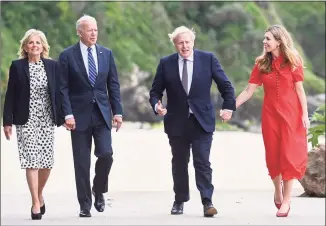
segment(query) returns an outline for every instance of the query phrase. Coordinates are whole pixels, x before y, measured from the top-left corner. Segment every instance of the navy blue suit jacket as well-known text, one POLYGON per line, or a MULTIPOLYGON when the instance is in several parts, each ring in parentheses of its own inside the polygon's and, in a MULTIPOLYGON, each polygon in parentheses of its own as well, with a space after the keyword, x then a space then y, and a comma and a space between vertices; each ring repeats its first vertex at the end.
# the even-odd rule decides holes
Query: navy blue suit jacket
POLYGON ((164 126, 166 134, 173 136, 178 136, 182 135, 188 119, 189 107, 203 128, 207 132, 211 132, 215 131, 215 112, 211 100, 210 92, 212 81, 215 81, 218 89, 224 101, 222 107, 224 109, 236 110, 234 89, 223 70, 216 57, 211 53, 198 50, 194 50, 193 76, 191 85, 188 96, 184 90, 181 82, 179 73, 178 54, 176 53, 161 59, 150 91, 150 98, 149 100, 155 113, 155 105, 160 99, 162 101, 163 93, 166 89, 167 99, 167 113, 164 117, 164 126))
POLYGON ((83 131, 87 129, 91 121, 91 118, 93 106, 93 100, 95 99, 100 109, 106 123, 109 128, 112 129, 112 113, 115 114, 122 115, 123 111, 120 94, 120 87, 117 70, 115 63, 113 54, 111 50, 100 45, 96 44, 98 63, 98 73, 94 87, 91 86, 83 60, 79 42, 78 43, 64 50, 59 57, 61 83, 60 87, 62 99, 62 109, 65 116, 73 114, 76 124, 76 131, 83 131))
MULTIPOLYGON (((34 92, 30 88, 30 78, 28 58, 21 59, 12 61, 9 72, 9 77, 7 89, 5 99, 3 113, 3 126, 22 125, 26 124, 28 120, 29 114, 30 96, 30 92, 34 92)), ((58 126, 62 125, 64 122, 60 110, 59 80, 58 67, 58 63, 55 61, 50 59, 40 58, 43 62, 47 77, 48 85, 52 108, 51 108, 54 119, 54 123, 58 126)))

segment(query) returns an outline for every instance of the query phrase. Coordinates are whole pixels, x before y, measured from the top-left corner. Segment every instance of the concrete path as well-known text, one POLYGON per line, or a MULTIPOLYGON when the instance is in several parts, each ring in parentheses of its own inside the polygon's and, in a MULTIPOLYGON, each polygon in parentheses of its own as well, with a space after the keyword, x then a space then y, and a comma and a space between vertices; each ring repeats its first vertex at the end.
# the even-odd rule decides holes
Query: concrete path
MULTIPOLYGON (((75 184, 70 135, 64 128, 58 128, 56 132, 55 151, 55 164, 44 194, 46 202, 47 212, 41 221, 30 221, 30 210, 31 202, 24 171, 20 169, 15 132, 12 140, 7 142, 1 134, 1 225, 29 225, 33 224, 52 225, 79 225, 83 224, 112 225, 240 225, 248 224, 263 225, 325 225, 325 198, 302 198, 296 197, 304 192, 301 186, 297 181, 295 185, 289 218, 275 218, 276 210, 273 203, 273 188, 265 166, 264 149, 261 134, 256 134, 240 132, 215 132, 211 154, 211 160, 213 171, 213 181, 215 188, 213 201, 219 212, 215 218, 208 219, 203 217, 199 194, 196 189, 192 159, 189 165, 191 200, 185 204, 185 214, 181 216, 173 216, 169 215, 174 196, 172 191, 171 154, 167 138, 162 129, 148 130, 142 130, 125 125, 118 133, 113 132, 114 161, 109 180, 109 191, 106 195, 107 205, 105 213, 97 213, 94 207, 91 212, 93 217, 89 219, 82 219, 78 217, 79 208, 76 197, 75 184)), ((93 154, 91 172, 93 177, 95 159, 93 154)))

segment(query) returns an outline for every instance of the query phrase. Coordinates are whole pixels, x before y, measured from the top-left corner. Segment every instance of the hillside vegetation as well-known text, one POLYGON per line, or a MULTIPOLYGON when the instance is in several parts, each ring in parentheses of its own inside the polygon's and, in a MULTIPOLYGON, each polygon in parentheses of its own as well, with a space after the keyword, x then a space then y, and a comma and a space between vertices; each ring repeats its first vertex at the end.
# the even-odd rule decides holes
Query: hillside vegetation
MULTIPOLYGON (((234 84, 237 93, 241 92, 246 84, 256 56, 261 54, 264 31, 270 24, 281 24, 287 27, 292 34, 298 49, 304 56, 306 64, 304 85, 308 96, 325 92, 325 2, 192 2, 1 2, 1 13, 2 17, 1 30, 1 92, 2 98, 6 90, 8 71, 11 61, 17 58, 19 43, 25 31, 31 28, 39 29, 45 32, 51 47, 50 56, 56 60, 61 50, 79 41, 75 29, 76 20, 83 14, 93 15, 98 20, 99 34, 99 43, 112 49, 115 56, 120 76, 127 78, 136 64, 143 71, 149 72, 150 76, 145 85, 149 87, 155 72, 160 57, 173 53, 174 49, 167 34, 172 32, 175 27, 185 25, 194 28, 196 32, 195 48, 213 52, 218 58, 227 74, 234 84)), ((256 100, 261 100, 262 92, 255 96, 256 100)))

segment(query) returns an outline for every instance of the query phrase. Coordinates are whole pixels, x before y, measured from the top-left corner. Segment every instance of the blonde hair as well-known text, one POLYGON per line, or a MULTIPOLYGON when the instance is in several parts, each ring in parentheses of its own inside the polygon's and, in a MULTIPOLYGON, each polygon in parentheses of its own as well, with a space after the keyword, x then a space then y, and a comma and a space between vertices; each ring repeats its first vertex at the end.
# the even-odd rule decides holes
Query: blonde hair
MULTIPOLYGON (((288 31, 282 26, 280 25, 273 25, 271 26, 265 30, 265 34, 267 32, 273 33, 272 34, 275 40, 280 42, 279 48, 281 53, 284 57, 284 64, 289 64, 293 70, 300 66, 304 67, 304 62, 302 58, 298 52, 294 47, 292 38, 288 31)), ((272 59, 272 55, 271 53, 264 50, 262 54, 256 58, 256 64, 258 64, 260 71, 264 73, 268 73, 271 72, 272 59)))
POLYGON ((195 40, 195 31, 194 29, 190 29, 185 26, 179 26, 181 27, 177 27, 172 33, 168 34, 169 37, 171 42, 174 43, 175 38, 180 34, 184 33, 188 33, 190 34, 193 41, 195 40))
POLYGON ((32 36, 37 35, 39 38, 40 36, 41 43, 43 47, 43 50, 41 54, 41 57, 45 58, 49 58, 49 53, 50 47, 48 43, 45 35, 42 31, 34 29, 31 29, 27 31, 24 36, 20 41, 20 45, 18 53, 17 53, 20 59, 24 58, 28 58, 28 54, 24 49, 24 48, 27 44, 32 36))
POLYGON ((76 29, 77 31, 80 30, 80 27, 82 23, 86 21, 91 22, 93 22, 97 24, 97 22, 95 18, 91 16, 85 14, 77 20, 76 25, 76 29))

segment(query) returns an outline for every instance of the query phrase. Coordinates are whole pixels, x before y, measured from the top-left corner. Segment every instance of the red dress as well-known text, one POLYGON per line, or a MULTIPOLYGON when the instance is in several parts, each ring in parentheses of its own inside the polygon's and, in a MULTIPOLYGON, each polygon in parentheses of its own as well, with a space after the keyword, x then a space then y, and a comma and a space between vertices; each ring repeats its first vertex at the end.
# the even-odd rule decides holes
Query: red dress
POLYGON ((262 133, 264 142, 266 163, 269 173, 272 179, 281 173, 283 180, 296 179, 301 179, 305 174, 308 157, 306 128, 305 130, 302 120, 302 110, 295 88, 295 82, 303 81, 303 67, 297 67, 293 72, 289 65, 281 66, 284 56, 280 56, 273 60, 271 73, 260 73, 258 66, 254 67, 248 82, 264 86, 264 98, 262 110, 262 133))

